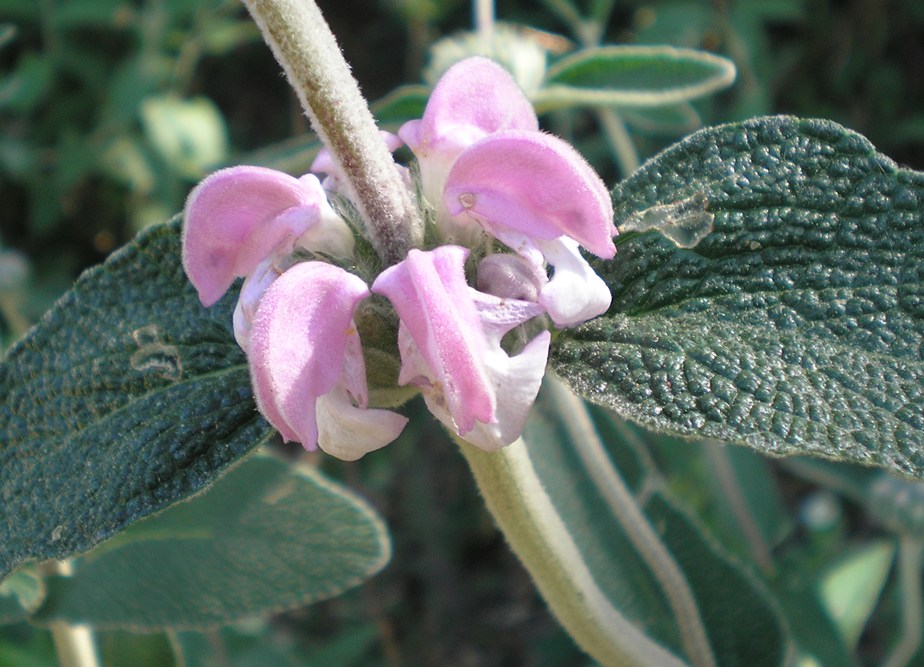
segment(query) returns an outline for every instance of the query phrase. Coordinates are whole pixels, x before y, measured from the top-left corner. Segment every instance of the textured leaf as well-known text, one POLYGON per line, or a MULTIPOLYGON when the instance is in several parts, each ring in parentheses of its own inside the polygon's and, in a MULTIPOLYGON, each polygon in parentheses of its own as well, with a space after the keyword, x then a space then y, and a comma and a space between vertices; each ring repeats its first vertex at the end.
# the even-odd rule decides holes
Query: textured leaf
POLYGON ((24 340, 12 348, 0 372, 0 578, 23 560, 65 557, 89 548, 137 520, 207 486, 222 471, 273 433, 253 404, 246 361, 230 333, 234 294, 209 310, 202 307, 184 275, 180 261, 178 221, 149 230, 100 266, 88 271, 24 340))
POLYGON ((613 306, 607 315, 561 336, 553 357, 556 370, 581 394, 651 428, 692 437, 709 437, 746 444, 772 455, 807 453, 883 466, 917 476, 924 474, 924 454, 920 446, 924 432, 924 249, 924 175, 897 167, 862 137, 831 122, 773 116, 701 131, 662 153, 613 190, 617 223, 644 209, 705 195, 707 211, 714 215, 714 231, 693 249, 680 249, 657 234, 625 234, 614 262, 594 264, 613 290, 613 306))
POLYGON ((204 628, 295 607, 333 596, 358 584, 382 568, 390 557, 390 544, 382 521, 363 501, 312 469, 292 465, 270 457, 256 456, 221 478, 203 495, 139 523, 75 561, 74 576, 48 578, 49 593, 34 619, 43 622, 58 620, 102 626, 152 629, 165 627, 204 628))
POLYGON ((622 45, 583 50, 559 62, 548 71, 546 85, 535 93, 534 101, 541 109, 585 105, 628 107, 652 107, 669 105, 692 100, 728 87, 734 80, 736 72, 734 63, 727 59, 703 51, 662 46, 622 45))

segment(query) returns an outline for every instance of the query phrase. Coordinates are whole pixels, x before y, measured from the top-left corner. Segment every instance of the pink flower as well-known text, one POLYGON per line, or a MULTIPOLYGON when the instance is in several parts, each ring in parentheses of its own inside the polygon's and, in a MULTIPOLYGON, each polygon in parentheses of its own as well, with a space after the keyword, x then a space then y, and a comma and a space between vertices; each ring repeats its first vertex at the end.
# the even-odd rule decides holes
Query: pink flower
POLYGON ((484 58, 471 58, 454 65, 439 81, 420 120, 408 123, 398 132, 419 158, 424 193, 437 209, 437 224, 449 242, 459 239, 473 246, 473 234, 483 230, 522 256, 538 271, 544 272, 546 262, 554 267, 554 275, 540 286, 538 299, 557 326, 574 326, 606 311, 610 303, 610 291, 578 252, 578 245, 603 258, 615 256, 613 212, 608 190, 589 164, 566 142, 538 131, 538 124, 529 102, 505 70, 484 58), (472 90, 491 92, 479 98, 472 90))
POLYGON ((353 240, 351 229, 332 211, 317 178, 310 174, 297 179, 280 172, 256 167, 237 167, 216 172, 196 187, 187 201, 183 239, 183 259, 186 272, 205 306, 214 305, 237 277, 245 277, 234 316, 234 331, 239 344, 247 352, 257 407, 286 440, 301 442, 306 449, 321 448, 342 459, 353 460, 392 441, 401 431, 407 419, 389 411, 368 409, 368 390, 360 340, 352 318, 357 303, 370 294, 363 280, 341 268, 319 261, 298 262, 293 253, 299 248, 317 254, 345 258, 352 256, 353 240))
POLYGON ((236 278, 251 275, 260 263, 272 256, 282 257, 291 253, 297 244, 307 249, 340 257, 350 257, 353 250, 353 238, 350 229, 332 210, 316 176, 309 174, 298 179, 277 171, 260 167, 240 166, 221 170, 209 176, 193 189, 186 202, 182 243, 184 268, 204 305, 211 306, 226 292, 236 278))
MULTIPOLYGON (((611 292, 582 256, 580 246, 604 259, 615 256, 613 213, 608 191, 588 163, 564 141, 541 132, 531 104, 504 70, 486 58, 471 58, 451 68, 437 85, 421 119, 403 125, 399 134, 419 158, 422 192, 435 211, 436 236, 443 244, 431 250, 412 249, 402 261, 385 269, 374 281, 370 291, 390 299, 398 316, 399 384, 419 387, 431 412, 458 435, 484 450, 496 450, 518 439, 544 376, 551 338, 549 331, 526 335, 547 325, 574 326, 606 311, 611 292), (467 265, 469 249, 477 248, 477 266, 467 265), (476 278, 477 289, 467 284, 466 267, 476 278), (511 252, 497 252, 496 240, 511 252)), ((371 294, 364 279, 324 259, 352 260, 354 233, 334 212, 318 179, 310 174, 299 179, 259 167, 238 167, 214 173, 193 190, 187 202, 183 240, 183 264, 204 305, 213 305, 239 276, 245 278, 233 317, 235 336, 247 355, 258 408, 283 437, 351 461, 396 439, 408 420, 388 410, 370 409, 363 351, 354 320, 356 309, 371 294)), ((313 168, 327 173, 335 190, 339 168, 323 150, 313 168)))
POLYGON ((454 162, 461 152, 484 137, 502 130, 511 129, 538 131, 538 120, 532 106, 509 75, 497 64, 487 58, 477 57, 464 60, 451 68, 442 76, 430 97, 423 118, 405 123, 399 130, 399 136, 411 149, 418 158, 422 192, 431 205, 437 207, 436 225, 446 242, 472 245, 477 230, 456 225, 444 209, 439 208, 446 179, 454 162))
POLYGON ((430 411, 463 438, 486 450, 494 450, 518 439, 543 377, 551 335, 547 331, 539 334, 512 358, 500 346, 504 333, 544 312, 539 304, 483 294, 467 285, 463 266, 469 251, 457 246, 442 246, 428 252, 412 250, 404 261, 384 271, 373 284, 372 291, 390 298, 400 318, 399 345, 402 361, 399 383, 419 385, 430 411))
POLYGON ((286 271, 266 290, 254 319, 248 353, 254 390, 259 409, 280 432, 284 439, 299 442, 308 449, 314 449, 316 444, 329 453, 345 460, 354 460, 389 443, 399 435, 408 419, 389 411, 369 409, 364 360, 353 317, 356 305, 370 293, 362 279, 340 268, 322 262, 310 261, 295 265, 286 271))

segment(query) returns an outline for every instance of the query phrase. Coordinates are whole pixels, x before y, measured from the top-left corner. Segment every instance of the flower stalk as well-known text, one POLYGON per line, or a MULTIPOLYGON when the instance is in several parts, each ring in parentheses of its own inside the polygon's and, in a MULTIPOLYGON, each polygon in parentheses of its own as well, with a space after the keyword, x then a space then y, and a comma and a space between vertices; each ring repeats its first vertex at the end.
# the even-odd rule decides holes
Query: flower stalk
POLYGON ((419 246, 422 240, 423 226, 419 211, 379 133, 373 117, 327 23, 313 0, 243 0, 292 85, 316 132, 331 152, 333 159, 344 179, 350 199, 355 203, 366 224, 366 232, 386 266, 398 263, 412 247, 419 246))
POLYGON ((579 548, 542 484, 532 464, 527 443, 522 439, 497 452, 485 452, 458 438, 459 446, 469 465, 488 508, 513 550, 532 576, 534 582, 556 617, 580 647, 602 665, 626 667, 683 667, 684 662, 648 637, 612 605, 597 584, 581 554, 579 548))

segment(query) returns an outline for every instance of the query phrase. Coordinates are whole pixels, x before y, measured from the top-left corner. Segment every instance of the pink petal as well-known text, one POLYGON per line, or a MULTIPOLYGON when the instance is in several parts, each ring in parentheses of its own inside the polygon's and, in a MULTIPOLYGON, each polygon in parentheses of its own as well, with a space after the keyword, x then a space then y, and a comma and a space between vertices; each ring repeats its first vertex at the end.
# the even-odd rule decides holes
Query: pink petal
POLYGON ((288 239, 295 239, 316 223, 323 198, 318 199, 317 192, 287 174, 261 167, 239 166, 219 171, 206 178, 189 194, 185 209, 185 221, 182 240, 184 268, 205 306, 213 305, 230 286, 235 278, 248 275, 281 244, 288 239))
MULTIPOLYGON (((422 392, 428 407, 437 418, 469 442, 487 451, 493 451, 514 442, 520 435, 531 407, 535 401, 545 370, 551 336, 548 331, 541 332, 515 356, 508 356, 500 345, 503 335, 513 328, 542 313, 544 309, 540 304, 484 294, 470 288, 470 293, 478 311, 487 346, 479 359, 495 402, 495 419, 488 421, 476 420, 470 430, 462 430, 440 394, 423 387, 422 392)), ((403 363, 402 374, 428 376, 428 364, 402 321, 399 331, 399 344, 403 363)))
POLYGON ((472 57, 459 62, 445 72, 435 87, 420 121, 412 121, 401 128, 398 133, 420 159, 428 157, 432 151, 456 154, 481 137, 505 129, 538 130, 538 121, 531 104, 507 71, 489 59, 481 57, 472 57))
POLYGON ((566 142, 548 134, 510 130, 486 137, 460 154, 449 173, 442 200, 452 215, 471 219, 480 223, 493 235, 503 241, 505 232, 513 231, 532 239, 549 240, 563 235, 574 239, 590 251, 604 259, 615 256, 613 213, 611 201, 605 185, 589 164, 566 142))
POLYGON ((305 262, 292 267, 273 282, 263 295, 251 328, 248 354, 254 391, 259 409, 286 440, 301 442, 306 449, 314 449, 318 440, 316 400, 343 381, 345 359, 352 337, 358 337, 352 319, 356 305, 370 293, 362 279, 335 266, 321 262, 305 262))
POLYGON ((386 296, 391 300, 405 330, 405 335, 398 334, 403 364, 400 382, 406 383, 423 374, 430 383, 428 391, 432 399, 445 406, 452 418, 454 428, 461 434, 471 431, 476 421, 491 422, 495 419, 495 398, 482 362, 486 349, 486 341, 478 313, 465 278, 464 263, 469 251, 457 246, 442 246, 428 252, 411 250, 404 261, 385 270, 374 282, 371 291, 386 296), (405 359, 411 341, 419 352, 420 359, 417 363, 405 359))

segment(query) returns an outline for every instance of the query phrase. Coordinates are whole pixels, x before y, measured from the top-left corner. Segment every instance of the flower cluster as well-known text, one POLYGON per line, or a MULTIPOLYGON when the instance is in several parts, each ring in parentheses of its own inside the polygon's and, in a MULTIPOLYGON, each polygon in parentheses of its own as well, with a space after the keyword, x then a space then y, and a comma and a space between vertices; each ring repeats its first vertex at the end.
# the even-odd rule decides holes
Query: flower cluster
MULTIPOLYGON (((418 158, 422 191, 436 228, 437 247, 410 250, 404 259, 371 278, 371 286, 351 269, 355 240, 351 228, 335 213, 318 178, 311 173, 299 179, 261 167, 236 167, 217 172, 195 187, 187 202, 183 243, 183 264, 204 305, 213 305, 239 276, 245 278, 234 315, 234 333, 248 357, 257 407, 285 438, 350 461, 389 443, 402 431, 406 418, 388 410, 370 408, 363 351, 354 319, 358 305, 373 294, 387 298, 399 318, 397 346, 402 360, 398 383, 418 387, 433 414, 462 438, 489 451, 517 440, 544 374, 551 336, 546 326, 522 328, 528 322, 550 321, 558 327, 574 326, 606 311, 611 293, 579 253, 579 245, 605 259, 615 255, 612 207, 604 184, 578 153, 559 138, 541 132, 532 106, 507 73, 489 59, 471 58, 451 67, 437 84, 421 119, 404 124, 398 134, 418 158), (536 334, 514 346, 504 336, 516 328, 536 334)), ((321 155, 313 170, 331 174, 330 160, 321 155)))

